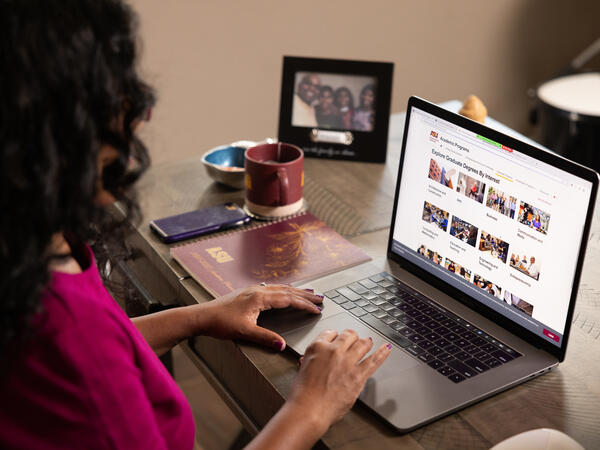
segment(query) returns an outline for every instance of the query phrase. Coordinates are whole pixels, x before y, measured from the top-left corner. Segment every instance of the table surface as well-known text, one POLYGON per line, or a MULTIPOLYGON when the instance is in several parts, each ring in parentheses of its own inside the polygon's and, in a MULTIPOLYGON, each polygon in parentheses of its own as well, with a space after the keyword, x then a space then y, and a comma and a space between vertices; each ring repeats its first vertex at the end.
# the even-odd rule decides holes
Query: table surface
MULTIPOLYGON (((320 443, 325 447, 350 449, 368 447, 390 448, 404 445, 408 448, 487 448, 510 436, 534 428, 547 427, 562 430, 588 448, 600 446, 600 285, 600 225, 596 211, 589 241, 566 359, 556 370, 404 435, 398 434, 361 404, 357 404, 345 418, 329 430, 320 443)), ((360 163, 306 158, 305 163, 306 180, 305 195, 310 211, 375 258, 385 256, 404 122, 404 114, 396 114, 391 117, 387 164, 360 163)), ((200 162, 202 150, 197 158, 154 167, 141 179, 138 190, 145 217, 128 240, 162 276, 161 283, 167 283, 181 303, 207 302, 211 298, 169 255, 169 246, 162 244, 150 231, 147 225, 149 220, 229 201, 243 204, 243 191, 229 189, 210 180, 200 162)), ((253 345, 198 337, 190 344, 198 365, 249 430, 260 429, 279 408, 287 396, 297 370, 296 359, 291 352, 276 353, 253 345)), ((446 104, 451 109, 457 109, 454 102, 446 104)), ((492 121, 491 125, 500 128, 500 124, 492 121)))

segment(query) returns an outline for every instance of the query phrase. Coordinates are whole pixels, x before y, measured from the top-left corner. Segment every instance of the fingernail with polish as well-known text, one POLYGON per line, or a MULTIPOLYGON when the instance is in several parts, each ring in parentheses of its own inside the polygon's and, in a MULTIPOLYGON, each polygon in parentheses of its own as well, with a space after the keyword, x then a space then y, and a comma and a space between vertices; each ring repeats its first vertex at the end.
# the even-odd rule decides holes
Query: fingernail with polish
POLYGON ((312 293, 314 292, 314 289, 309 288, 305 288, 307 289, 303 289, 306 291, 312 293))
POLYGON ((282 350, 284 345, 282 341, 278 340, 274 340, 273 343, 274 347, 279 350, 282 350))
POLYGON ((323 308, 317 305, 315 305, 318 310, 321 311, 322 311, 323 308))
POLYGON ((392 348, 391 344, 387 343, 389 344, 386 344, 386 348, 389 350, 393 349, 392 348))
POLYGON ((368 337, 368 339, 372 342, 373 341, 372 337, 368 337))
POLYGON ((315 294, 315 296, 321 299, 325 298, 324 297, 324 296, 319 294, 315 294))

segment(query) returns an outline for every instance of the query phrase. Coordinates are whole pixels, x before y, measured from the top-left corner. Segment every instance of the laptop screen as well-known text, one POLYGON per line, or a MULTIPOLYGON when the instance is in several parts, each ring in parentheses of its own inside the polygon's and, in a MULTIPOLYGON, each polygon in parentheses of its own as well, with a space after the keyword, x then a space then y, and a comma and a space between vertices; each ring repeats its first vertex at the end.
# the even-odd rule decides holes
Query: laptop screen
POLYGON ((507 146, 417 108, 412 106, 409 117, 391 247, 392 252, 406 259, 547 341, 560 348, 564 335, 578 258, 592 190, 592 183, 507 146))

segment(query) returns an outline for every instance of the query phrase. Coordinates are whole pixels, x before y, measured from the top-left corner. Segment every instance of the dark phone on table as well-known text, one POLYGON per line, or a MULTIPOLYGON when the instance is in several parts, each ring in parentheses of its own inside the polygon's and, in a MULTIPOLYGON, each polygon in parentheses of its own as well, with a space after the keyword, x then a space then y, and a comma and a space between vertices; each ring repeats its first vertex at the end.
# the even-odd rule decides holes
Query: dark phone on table
POLYGON ((239 206, 231 202, 216 206, 205 208, 190 212, 150 221, 149 226, 161 239, 164 243, 169 243, 202 235, 208 233, 238 226, 248 222, 250 218, 239 206))

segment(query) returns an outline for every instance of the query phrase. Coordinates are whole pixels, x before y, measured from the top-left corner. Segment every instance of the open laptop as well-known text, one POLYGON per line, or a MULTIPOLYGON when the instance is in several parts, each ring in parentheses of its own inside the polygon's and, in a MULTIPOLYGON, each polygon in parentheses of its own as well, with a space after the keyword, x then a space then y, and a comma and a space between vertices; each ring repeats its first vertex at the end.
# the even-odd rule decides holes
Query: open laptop
POLYGON ((414 96, 409 100, 386 261, 364 264, 311 282, 309 286, 326 295, 321 317, 295 316, 295 320, 267 320, 265 325, 283 334, 291 348, 301 354, 323 329, 355 329, 361 337, 372 336, 375 346, 389 341, 394 349, 384 364, 367 383, 359 399, 401 432, 406 432, 553 369, 564 358, 598 185, 598 175, 589 169, 450 112, 414 96))

